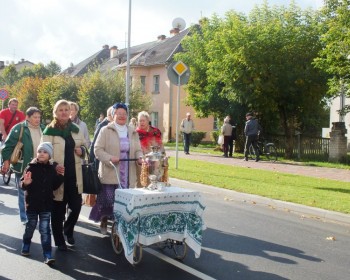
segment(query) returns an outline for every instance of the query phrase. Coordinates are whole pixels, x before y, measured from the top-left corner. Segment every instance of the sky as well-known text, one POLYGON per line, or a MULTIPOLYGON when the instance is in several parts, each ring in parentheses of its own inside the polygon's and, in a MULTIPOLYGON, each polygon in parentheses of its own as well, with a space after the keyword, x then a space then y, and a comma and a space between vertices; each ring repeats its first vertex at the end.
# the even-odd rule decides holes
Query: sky
MULTIPOLYGON (((77 64, 102 49, 102 45, 116 46, 120 49, 127 47, 129 12, 129 5, 131 1, 131 24, 130 41, 132 46, 157 40, 158 35, 165 35, 169 37, 174 19, 181 18, 185 21, 187 27, 198 22, 201 17, 212 17, 214 13, 222 18, 228 10, 233 10, 248 14, 255 5, 261 5, 265 0, 179 0, 175 1, 163 0, 0 0, 0 61, 16 63, 22 59, 37 63, 41 62, 47 64, 51 61, 58 63, 64 71, 71 63, 77 64)), ((324 0, 294 0, 297 5, 303 9, 310 8, 317 9, 322 6, 324 0)), ((288 5, 292 0, 268 0, 269 5, 288 5)))

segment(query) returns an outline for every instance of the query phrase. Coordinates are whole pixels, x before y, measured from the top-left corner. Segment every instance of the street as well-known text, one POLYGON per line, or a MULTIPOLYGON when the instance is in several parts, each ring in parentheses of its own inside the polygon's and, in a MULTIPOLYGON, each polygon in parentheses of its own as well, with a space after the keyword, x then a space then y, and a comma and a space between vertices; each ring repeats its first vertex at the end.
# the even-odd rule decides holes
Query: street
POLYGON ((127 262, 123 254, 117 256, 111 247, 110 237, 101 235, 99 231, 99 225, 87 220, 90 209, 84 206, 75 233, 76 245, 67 252, 53 251, 57 262, 52 268, 42 263, 42 258, 39 231, 34 234, 30 257, 24 257, 20 255, 21 240, 25 227, 20 223, 17 206, 17 194, 13 180, 9 186, 0 186, 0 279, 7 279, 133 279, 291 279, 347 279, 349 270, 350 248, 350 226, 324 221, 315 217, 293 213, 287 209, 279 209, 242 198, 234 192, 178 180, 171 180, 172 184, 201 191, 206 208, 203 216, 207 228, 204 232, 201 256, 196 259, 190 248, 183 262, 175 261, 173 252, 166 250, 162 251, 155 246, 145 248, 141 263, 134 266, 127 262))

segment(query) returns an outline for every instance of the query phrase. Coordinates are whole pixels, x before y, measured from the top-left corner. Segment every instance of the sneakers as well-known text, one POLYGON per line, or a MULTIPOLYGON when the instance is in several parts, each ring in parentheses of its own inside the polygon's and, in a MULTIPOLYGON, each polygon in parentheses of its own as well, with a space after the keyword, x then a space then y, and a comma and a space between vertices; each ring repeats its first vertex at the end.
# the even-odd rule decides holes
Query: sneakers
POLYGON ((52 256, 51 253, 52 252, 47 252, 49 253, 44 253, 44 263, 48 265, 50 265, 54 264, 55 260, 52 256))
POLYGON ((73 245, 75 244, 75 240, 73 236, 69 237, 67 235, 67 240, 68 244, 73 245))
POLYGON ((21 255, 24 256, 29 256, 30 254, 30 244, 24 244, 23 242, 22 246, 21 255))

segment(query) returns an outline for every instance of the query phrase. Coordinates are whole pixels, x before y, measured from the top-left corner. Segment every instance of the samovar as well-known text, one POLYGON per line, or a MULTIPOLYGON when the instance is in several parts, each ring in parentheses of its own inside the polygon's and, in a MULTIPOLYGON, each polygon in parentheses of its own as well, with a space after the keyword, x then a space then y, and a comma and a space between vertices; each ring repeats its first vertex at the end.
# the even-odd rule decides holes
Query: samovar
POLYGON ((160 146, 152 146, 151 149, 153 151, 143 156, 143 161, 141 173, 141 184, 146 187, 150 190, 155 190, 160 191, 164 190, 164 187, 169 186, 168 181, 168 158, 165 153, 160 151, 160 146), (147 186, 148 182, 147 177, 151 183, 147 186))

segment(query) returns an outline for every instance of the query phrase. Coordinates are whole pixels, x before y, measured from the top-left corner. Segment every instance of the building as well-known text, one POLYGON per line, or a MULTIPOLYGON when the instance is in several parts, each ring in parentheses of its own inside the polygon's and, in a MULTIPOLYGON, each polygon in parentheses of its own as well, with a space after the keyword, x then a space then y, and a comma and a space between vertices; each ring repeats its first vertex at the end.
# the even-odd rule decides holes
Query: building
MULTIPOLYGON (((151 117, 152 125, 158 127, 162 132, 164 143, 175 139, 176 125, 177 91, 178 92, 177 86, 172 84, 169 80, 167 72, 167 67, 173 60, 173 56, 177 53, 182 51, 181 42, 184 37, 188 35, 190 29, 186 29, 181 32, 177 28, 171 29, 171 36, 167 38, 165 35, 158 36, 157 40, 152 42, 130 47, 130 71, 132 84, 137 81, 141 84, 143 93, 151 95, 152 104, 149 112, 151 117)), ((113 71, 126 71, 127 61, 127 49, 123 49, 119 50, 116 46, 111 47, 104 45, 102 50, 76 65, 64 70, 63 73, 72 76, 80 76, 87 72, 89 68, 98 65, 102 72, 113 71)), ((210 141, 210 133, 214 128, 214 117, 202 119, 195 118, 195 112, 193 108, 185 105, 183 101, 186 96, 183 85, 180 88, 180 101, 179 124, 185 116, 187 112, 191 113, 195 123, 195 127, 197 131, 203 131, 207 132, 205 141, 210 141)))
MULTIPOLYGON (((29 68, 33 67, 35 64, 29 61, 22 58, 18 63, 14 64, 15 67, 18 73, 21 69, 22 69, 26 67, 29 68)), ((0 75, 3 70, 4 70, 6 66, 4 61, 0 61, 0 75)))

